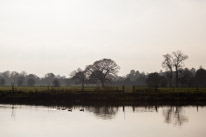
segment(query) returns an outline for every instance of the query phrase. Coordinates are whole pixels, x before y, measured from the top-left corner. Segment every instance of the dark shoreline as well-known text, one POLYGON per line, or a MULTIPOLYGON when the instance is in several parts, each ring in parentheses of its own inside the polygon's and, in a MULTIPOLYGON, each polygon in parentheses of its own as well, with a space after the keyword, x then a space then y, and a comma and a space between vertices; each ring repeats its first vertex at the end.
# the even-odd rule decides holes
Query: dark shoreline
POLYGON ((206 105, 206 92, 141 92, 133 93, 111 92, 77 92, 59 91, 55 91, 33 92, 24 92, 18 91, 14 92, 10 91, 0 91, 0 103, 5 104, 18 104, 39 105, 43 105, 50 106, 54 105, 67 106, 77 105, 86 106, 94 106, 98 105, 103 106, 103 105, 114 106, 148 106, 155 105, 159 106, 163 105, 184 106, 192 105, 196 106, 197 105, 202 106, 206 105))

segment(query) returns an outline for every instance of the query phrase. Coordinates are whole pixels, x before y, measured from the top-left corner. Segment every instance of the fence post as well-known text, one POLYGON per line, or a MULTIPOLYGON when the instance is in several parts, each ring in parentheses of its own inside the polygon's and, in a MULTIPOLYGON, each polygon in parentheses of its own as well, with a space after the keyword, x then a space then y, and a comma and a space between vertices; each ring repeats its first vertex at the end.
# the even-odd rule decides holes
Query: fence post
POLYGON ((132 106, 133 110, 133 112, 135 112, 135 108, 136 107, 132 106))
POLYGON ((118 93, 118 86, 116 86, 116 90, 118 93))
POLYGON ((198 84, 196 87, 196 92, 198 92, 199 88, 198 89, 198 84))
POLYGON ((14 83, 11 83, 12 91, 13 93, 15 89, 14 88, 14 83))
POLYGON ((123 84, 122 90, 123 88, 123 94, 125 91, 125 86, 123 84))
POLYGON ((155 92, 159 91, 158 90, 158 86, 155 86, 155 92))
POLYGON ((131 92, 135 93, 135 86, 133 84, 133 90, 132 88, 133 91, 131 92))

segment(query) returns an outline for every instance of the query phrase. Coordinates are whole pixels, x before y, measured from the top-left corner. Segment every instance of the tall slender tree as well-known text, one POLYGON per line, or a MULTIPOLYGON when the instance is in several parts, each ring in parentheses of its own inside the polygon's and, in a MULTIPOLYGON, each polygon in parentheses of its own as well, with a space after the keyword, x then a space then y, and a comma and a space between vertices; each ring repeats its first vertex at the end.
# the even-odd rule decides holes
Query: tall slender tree
POLYGON ((167 54, 163 55, 164 60, 162 64, 162 67, 166 69, 167 71, 168 69, 170 73, 170 77, 169 75, 170 79, 170 87, 172 87, 173 83, 172 84, 173 78, 173 64, 172 55, 170 54, 167 54))
POLYGON ((180 69, 184 66, 184 62, 187 58, 188 60, 188 56, 183 54, 182 52, 178 50, 179 51, 173 52, 172 51, 173 56, 172 59, 173 65, 175 68, 176 83, 176 87, 178 87, 179 83, 179 77, 178 72, 179 74, 179 69, 180 69))

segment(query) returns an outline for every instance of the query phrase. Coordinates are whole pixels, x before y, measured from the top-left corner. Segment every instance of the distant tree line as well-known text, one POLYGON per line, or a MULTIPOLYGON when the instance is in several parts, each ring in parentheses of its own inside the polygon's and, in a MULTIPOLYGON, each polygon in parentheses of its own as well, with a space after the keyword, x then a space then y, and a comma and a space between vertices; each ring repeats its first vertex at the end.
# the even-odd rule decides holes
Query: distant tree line
POLYGON ((189 57, 180 51, 176 51, 171 54, 167 54, 163 55, 163 59, 162 66, 165 70, 164 72, 162 71, 158 72, 150 73, 139 72, 138 70, 132 70, 125 76, 118 76, 117 74, 120 68, 116 63, 116 62, 111 59, 103 59, 96 61, 92 64, 88 65, 83 69, 79 68, 71 73, 69 78, 51 73, 47 73, 44 77, 39 77, 34 74, 28 74, 24 72, 19 73, 15 71, 7 71, 0 73, 0 86, 8 86, 12 85, 19 86, 53 86, 55 87, 64 86, 81 85, 83 91, 84 90, 85 84, 90 85, 96 85, 104 87, 113 85, 118 86, 118 85, 133 86, 131 85, 138 86, 161 87, 206 87, 206 70, 201 67, 197 70, 193 68, 189 69, 184 67, 184 61, 189 57))
POLYGON ((0 86, 7 86, 11 85, 22 86, 54 86, 58 86, 62 85, 66 86, 69 79, 64 76, 55 75, 52 73, 48 73, 42 78, 41 78, 34 74, 28 74, 25 72, 17 73, 19 72, 13 71, 6 71, 1 73, 0 74, 0 86))

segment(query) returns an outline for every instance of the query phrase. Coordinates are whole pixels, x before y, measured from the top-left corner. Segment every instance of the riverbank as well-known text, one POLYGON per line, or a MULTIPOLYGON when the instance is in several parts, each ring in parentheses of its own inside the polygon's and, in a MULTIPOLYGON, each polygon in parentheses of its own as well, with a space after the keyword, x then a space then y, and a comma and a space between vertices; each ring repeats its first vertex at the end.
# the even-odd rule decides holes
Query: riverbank
POLYGON ((13 91, 0 91, 0 103, 18 104, 22 104, 53 105, 206 105, 206 92, 204 91, 196 91, 198 92, 190 91, 179 92, 171 91, 160 91, 156 92, 152 91, 141 91, 133 93, 113 92, 81 92, 59 91, 49 91, 35 92, 13 91))

